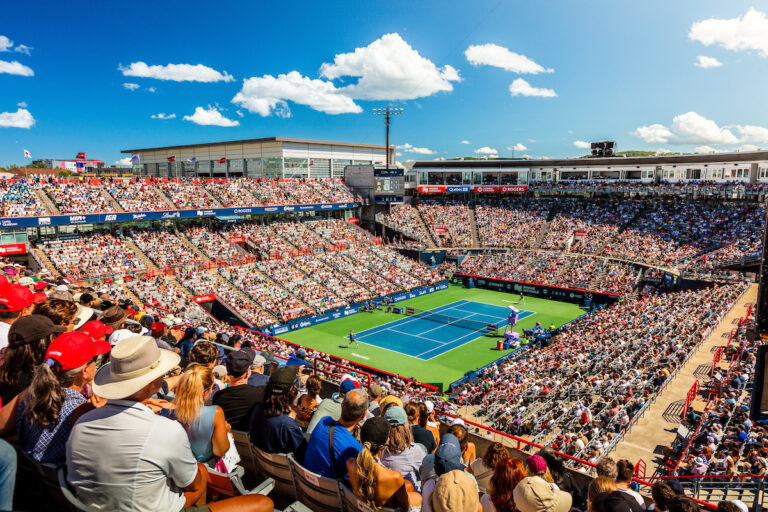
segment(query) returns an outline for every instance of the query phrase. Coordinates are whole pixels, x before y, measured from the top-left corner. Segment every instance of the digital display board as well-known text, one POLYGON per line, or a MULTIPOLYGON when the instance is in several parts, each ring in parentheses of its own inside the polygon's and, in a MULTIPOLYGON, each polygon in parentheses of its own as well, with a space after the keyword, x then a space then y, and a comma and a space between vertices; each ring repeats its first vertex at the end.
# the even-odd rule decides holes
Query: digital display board
POLYGON ((374 169, 374 195, 376 203, 381 203, 402 202, 405 191, 404 178, 404 173, 403 169, 374 169))

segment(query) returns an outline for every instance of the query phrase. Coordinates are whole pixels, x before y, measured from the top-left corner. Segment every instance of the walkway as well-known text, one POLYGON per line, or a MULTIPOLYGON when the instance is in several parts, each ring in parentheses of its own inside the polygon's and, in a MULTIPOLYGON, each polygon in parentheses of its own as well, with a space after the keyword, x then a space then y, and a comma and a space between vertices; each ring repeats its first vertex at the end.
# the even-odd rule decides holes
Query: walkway
MULTIPOLYGON (((616 460, 627 459, 635 463, 640 459, 645 460, 647 467, 646 474, 653 475, 662 463, 661 449, 673 443, 679 425, 687 393, 697 378, 703 383, 708 378, 716 346, 727 344, 727 339, 722 336, 735 327, 734 321, 746 314, 747 304, 756 302, 758 285, 753 283, 739 301, 693 355, 646 413, 609 455, 616 460), (705 366, 707 371, 703 374, 705 366)), ((702 406, 700 397, 695 405, 699 411, 702 406)))

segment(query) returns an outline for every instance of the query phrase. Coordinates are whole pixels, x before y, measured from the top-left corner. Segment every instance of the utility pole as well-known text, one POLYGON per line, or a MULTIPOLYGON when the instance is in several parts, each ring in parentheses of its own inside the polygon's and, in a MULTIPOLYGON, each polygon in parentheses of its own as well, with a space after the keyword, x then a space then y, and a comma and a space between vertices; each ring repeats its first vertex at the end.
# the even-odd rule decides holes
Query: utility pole
POLYGON ((383 108, 374 108, 373 111, 374 115, 385 115, 386 137, 386 147, 385 151, 386 155, 386 169, 389 170, 390 158, 389 136, 390 118, 393 115, 398 115, 402 113, 403 109, 399 107, 392 107, 388 106, 383 108))

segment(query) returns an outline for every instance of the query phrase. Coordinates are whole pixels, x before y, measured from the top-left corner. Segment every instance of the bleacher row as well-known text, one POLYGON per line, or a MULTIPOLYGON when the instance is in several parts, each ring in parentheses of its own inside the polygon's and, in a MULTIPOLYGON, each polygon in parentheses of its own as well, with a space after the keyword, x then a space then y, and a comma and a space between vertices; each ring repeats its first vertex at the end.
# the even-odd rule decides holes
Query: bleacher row
POLYGON ((32 177, 21 180, 0 180, 0 217, 21 217, 63 214, 86 214, 123 211, 127 212, 232 207, 240 207, 351 202, 356 200, 355 195, 338 180, 277 180, 242 178, 217 179, 169 178, 96 178, 92 179, 32 177))
POLYGON ((393 205, 389 212, 377 213, 377 221, 425 246, 536 249, 603 256, 651 265, 684 268, 711 268, 723 262, 760 253, 762 245, 761 235, 764 225, 765 209, 756 203, 650 197, 639 199, 522 199, 481 197, 474 202, 450 197, 420 197, 412 204, 393 205), (478 244, 473 242, 472 227, 476 228, 478 244))

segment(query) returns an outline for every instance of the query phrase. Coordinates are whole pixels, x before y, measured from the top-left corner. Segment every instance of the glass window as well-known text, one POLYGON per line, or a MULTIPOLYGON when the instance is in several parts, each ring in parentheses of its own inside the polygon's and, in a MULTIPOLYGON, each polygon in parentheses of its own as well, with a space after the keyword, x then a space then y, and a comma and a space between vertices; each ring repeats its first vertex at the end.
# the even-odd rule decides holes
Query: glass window
POLYGON ((284 178, 302 178, 309 177, 309 159, 293 158, 284 158, 284 178))
POLYGON ((220 164, 218 160, 212 160, 213 170, 214 175, 225 175, 227 171, 228 162, 221 163, 220 164))
POLYGON ((331 161, 328 159, 321 159, 315 158, 310 160, 309 164, 310 170, 310 177, 320 179, 331 178, 331 161))
POLYGON ((157 164, 157 176, 161 176, 165 177, 169 175, 168 173, 169 171, 169 164, 170 163, 166 162, 165 163, 161 163, 157 164))
POLYGON ((344 169, 347 165, 351 165, 351 160, 334 159, 332 163, 332 169, 333 177, 344 177, 344 169))
POLYGON ((239 176, 244 176, 244 159, 235 159, 233 160, 229 160, 229 171, 230 175, 239 176))
POLYGON ((246 175, 250 177, 260 177, 264 176, 264 167, 262 159, 246 159, 246 175))
POLYGON ((264 177, 273 178, 283 178, 283 162, 282 158, 269 158, 263 160, 264 177))

